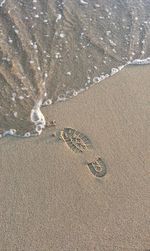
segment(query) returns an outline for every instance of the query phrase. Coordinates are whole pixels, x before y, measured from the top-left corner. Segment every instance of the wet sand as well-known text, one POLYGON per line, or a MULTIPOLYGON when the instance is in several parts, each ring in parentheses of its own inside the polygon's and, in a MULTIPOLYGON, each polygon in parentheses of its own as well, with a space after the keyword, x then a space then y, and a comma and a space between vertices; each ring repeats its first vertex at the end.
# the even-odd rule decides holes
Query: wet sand
POLYGON ((71 100, 45 108, 44 113, 49 119, 57 121, 57 128, 72 127, 87 135, 92 141, 93 149, 82 154, 77 154, 72 151, 62 142, 57 142, 50 136, 51 132, 48 128, 40 137, 27 139, 5 138, 0 141, 0 157, 1 161, 0 170, 0 251, 77 251, 113 251, 150 250, 150 244, 150 216, 150 202, 149 198, 150 190, 150 178, 149 167, 150 159, 148 151, 149 140, 148 135, 150 99, 150 86, 149 82, 150 76, 150 66, 131 67, 124 69, 119 73, 84 92, 71 100), (90 161, 99 156, 105 160, 107 168, 107 173, 104 177, 97 179, 91 174, 86 164, 86 160, 90 161))

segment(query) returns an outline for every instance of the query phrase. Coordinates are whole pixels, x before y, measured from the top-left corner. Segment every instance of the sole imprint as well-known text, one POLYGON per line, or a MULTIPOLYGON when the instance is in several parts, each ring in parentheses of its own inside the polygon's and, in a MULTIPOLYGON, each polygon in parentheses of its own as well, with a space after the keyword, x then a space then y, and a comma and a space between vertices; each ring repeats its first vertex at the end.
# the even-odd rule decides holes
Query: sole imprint
POLYGON ((63 139, 63 140, 71 150, 77 153, 81 153, 88 149, 92 147, 91 141, 90 140, 87 136, 80 132, 74 129, 70 128, 63 128, 65 129, 61 131, 60 134, 61 139, 63 139))
POLYGON ((87 164, 90 170, 93 175, 99 178, 100 177, 106 176, 105 175, 107 172, 106 166, 103 160, 99 157, 95 162, 91 162, 87 164))

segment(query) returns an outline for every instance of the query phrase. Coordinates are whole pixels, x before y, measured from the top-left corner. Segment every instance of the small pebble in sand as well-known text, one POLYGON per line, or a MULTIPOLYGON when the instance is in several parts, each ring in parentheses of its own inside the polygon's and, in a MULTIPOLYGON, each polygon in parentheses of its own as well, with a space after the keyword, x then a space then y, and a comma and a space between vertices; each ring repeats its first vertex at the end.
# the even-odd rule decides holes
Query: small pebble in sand
POLYGON ((55 132, 51 134, 51 137, 56 137, 56 132, 55 132))
POLYGON ((47 121, 46 123, 46 127, 49 127, 56 126, 56 121, 54 120, 50 121, 47 121))

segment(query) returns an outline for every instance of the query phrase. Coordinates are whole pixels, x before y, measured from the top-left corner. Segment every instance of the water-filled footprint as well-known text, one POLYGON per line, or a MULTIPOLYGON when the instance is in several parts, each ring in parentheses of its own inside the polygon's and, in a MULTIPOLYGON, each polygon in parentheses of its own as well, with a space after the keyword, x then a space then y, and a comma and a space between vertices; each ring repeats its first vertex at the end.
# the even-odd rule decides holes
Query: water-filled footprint
POLYGON ((89 169, 94 176, 99 177, 103 177, 106 173, 107 171, 106 166, 103 160, 99 157, 96 161, 88 163, 87 166, 88 164, 89 169))
POLYGON ((70 149, 77 153, 81 153, 88 149, 89 148, 93 147, 92 146, 90 139, 85 135, 82 133, 74 129, 70 128, 64 128, 60 133, 60 138, 63 139, 63 140, 67 145, 70 149))

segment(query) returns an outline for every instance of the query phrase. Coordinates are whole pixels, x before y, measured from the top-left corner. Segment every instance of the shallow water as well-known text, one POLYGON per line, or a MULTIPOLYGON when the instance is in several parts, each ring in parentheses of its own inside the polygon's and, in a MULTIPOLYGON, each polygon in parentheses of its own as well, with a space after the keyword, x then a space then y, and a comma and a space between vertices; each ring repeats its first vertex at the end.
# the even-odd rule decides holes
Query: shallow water
POLYGON ((30 136, 28 132, 40 134, 45 125, 45 119, 40 111, 40 107, 49 104, 64 100, 73 96, 106 78, 114 74, 124 66, 132 61, 136 64, 150 63, 150 59, 144 60, 150 56, 150 0, 85 0, 63 0, 0 0, 0 85, 1 89, 0 94, 0 119, 1 135, 14 134, 30 136), (9 129, 16 129, 16 131, 9 131, 9 129))

